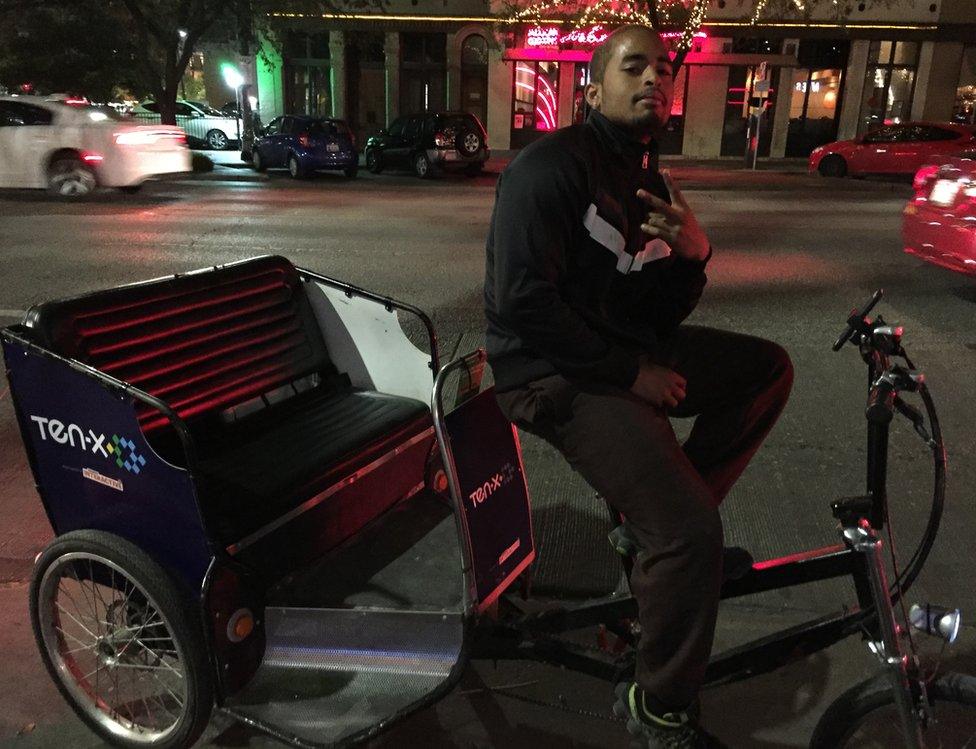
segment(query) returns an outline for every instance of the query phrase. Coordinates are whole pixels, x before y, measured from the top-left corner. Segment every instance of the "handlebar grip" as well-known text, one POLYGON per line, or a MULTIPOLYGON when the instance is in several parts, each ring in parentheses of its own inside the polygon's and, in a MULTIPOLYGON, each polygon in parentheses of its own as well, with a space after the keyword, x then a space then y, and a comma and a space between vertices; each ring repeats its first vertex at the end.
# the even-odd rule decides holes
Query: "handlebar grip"
POLYGON ((883 289, 879 289, 874 292, 871 298, 860 311, 852 310, 851 315, 849 316, 847 325, 845 329, 833 345, 832 350, 835 352, 839 351, 850 338, 855 331, 854 322, 862 321, 865 317, 883 297, 883 289))

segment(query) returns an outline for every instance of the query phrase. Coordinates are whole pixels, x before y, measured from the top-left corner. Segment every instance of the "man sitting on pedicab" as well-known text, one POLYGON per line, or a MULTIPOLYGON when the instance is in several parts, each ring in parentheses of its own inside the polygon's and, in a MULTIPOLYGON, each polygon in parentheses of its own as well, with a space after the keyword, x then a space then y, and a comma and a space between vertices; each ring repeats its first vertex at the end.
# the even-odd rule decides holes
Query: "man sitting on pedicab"
POLYGON ((618 686, 618 710, 624 708, 650 747, 713 746, 714 739, 698 725, 694 707, 710 654, 723 575, 734 576, 749 571, 749 554, 723 554, 723 532, 718 507, 782 412, 792 386, 792 364, 786 352, 774 343, 751 336, 682 324, 702 295, 712 248, 689 205, 667 174, 659 173, 655 133, 668 122, 673 94, 673 71, 667 47, 656 31, 628 25, 614 32, 593 53, 585 96, 592 110, 586 122, 556 131, 525 148, 501 175, 487 245, 485 296, 488 352, 500 407, 511 421, 551 442, 586 481, 623 514, 640 547, 629 582, 638 604, 641 629, 635 683, 618 686), (688 439, 680 445, 669 421, 669 417, 697 417, 688 439))

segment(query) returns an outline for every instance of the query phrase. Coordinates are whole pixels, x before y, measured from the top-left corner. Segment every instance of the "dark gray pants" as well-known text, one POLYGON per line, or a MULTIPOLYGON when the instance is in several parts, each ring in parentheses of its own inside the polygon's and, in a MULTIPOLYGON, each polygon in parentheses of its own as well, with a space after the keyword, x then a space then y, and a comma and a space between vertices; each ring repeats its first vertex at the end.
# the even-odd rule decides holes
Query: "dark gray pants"
POLYGON ((666 344, 663 363, 687 378, 686 400, 670 412, 654 407, 627 391, 610 386, 573 384, 557 374, 496 396, 504 414, 519 426, 550 441, 587 482, 625 516, 645 550, 637 557, 630 584, 638 603, 642 635, 639 643, 636 677, 639 685, 666 706, 680 710, 698 695, 711 649, 720 593, 723 532, 718 506, 776 421, 789 396, 793 374, 789 356, 780 346, 758 338, 700 327, 682 326, 666 344), (679 445, 668 416, 697 418, 687 442, 679 445))

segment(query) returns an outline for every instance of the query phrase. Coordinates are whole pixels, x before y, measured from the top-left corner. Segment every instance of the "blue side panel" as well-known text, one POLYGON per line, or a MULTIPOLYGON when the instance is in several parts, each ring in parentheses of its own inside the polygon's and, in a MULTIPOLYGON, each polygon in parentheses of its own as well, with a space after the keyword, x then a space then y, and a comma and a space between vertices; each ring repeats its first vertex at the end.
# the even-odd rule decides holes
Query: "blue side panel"
POLYGON ((26 350, 15 343, 4 340, 3 349, 23 440, 35 473, 35 478, 54 530, 59 535, 82 528, 108 531, 130 540, 187 582, 191 591, 199 591, 212 554, 199 513, 193 483, 188 472, 164 462, 147 443, 139 427, 132 398, 122 398, 94 378, 77 371, 63 362, 26 350))

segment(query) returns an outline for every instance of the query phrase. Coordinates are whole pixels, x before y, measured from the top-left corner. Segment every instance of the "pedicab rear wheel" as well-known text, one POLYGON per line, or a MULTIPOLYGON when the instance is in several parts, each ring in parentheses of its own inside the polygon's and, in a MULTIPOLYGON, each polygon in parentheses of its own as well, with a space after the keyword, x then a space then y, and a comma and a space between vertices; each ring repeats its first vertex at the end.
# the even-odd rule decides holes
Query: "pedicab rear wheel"
POLYGON ((192 745, 206 727, 213 705, 212 683, 198 609, 155 561, 135 545, 112 534, 96 531, 76 531, 56 538, 38 558, 30 588, 30 614, 35 638, 44 664, 60 692, 82 720, 105 741, 119 747, 186 747, 192 745))

